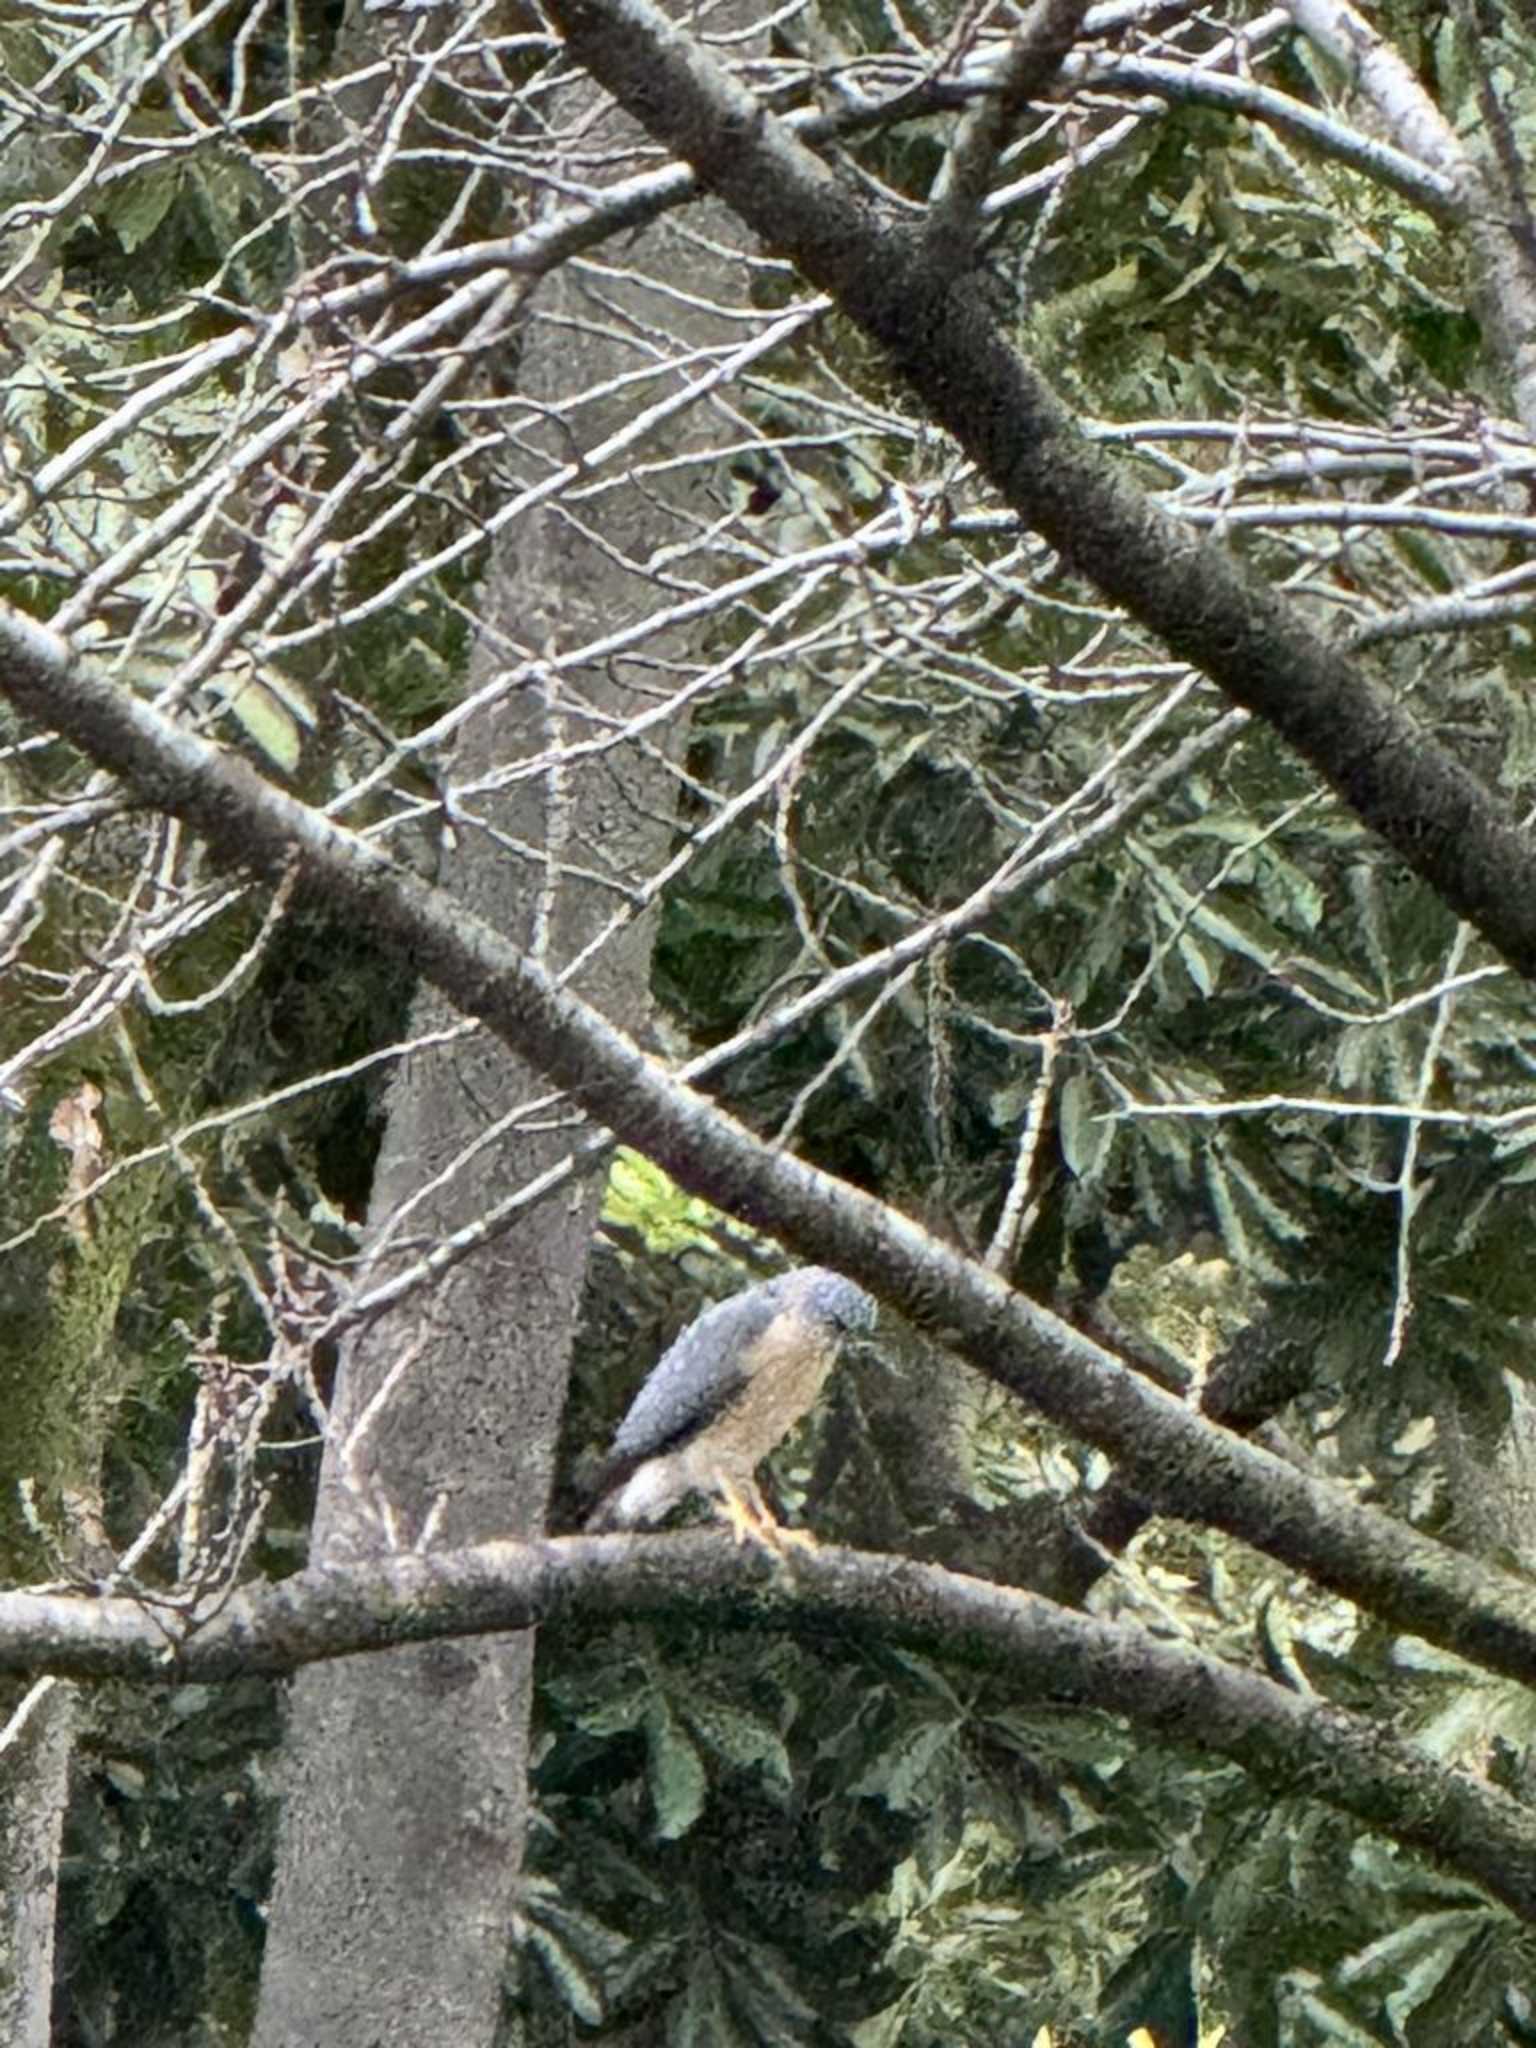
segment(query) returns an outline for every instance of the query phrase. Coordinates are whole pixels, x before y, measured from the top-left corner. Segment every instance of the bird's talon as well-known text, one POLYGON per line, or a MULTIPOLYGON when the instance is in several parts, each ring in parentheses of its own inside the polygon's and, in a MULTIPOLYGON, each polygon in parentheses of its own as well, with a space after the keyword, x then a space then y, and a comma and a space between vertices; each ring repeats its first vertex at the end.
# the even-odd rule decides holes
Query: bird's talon
POLYGON ((723 1512, 738 1547, 751 1540, 772 1552, 777 1552, 781 1533, 779 1526, 755 1488, 750 1492, 741 1491, 722 1475, 717 1480, 716 1485, 723 1512))

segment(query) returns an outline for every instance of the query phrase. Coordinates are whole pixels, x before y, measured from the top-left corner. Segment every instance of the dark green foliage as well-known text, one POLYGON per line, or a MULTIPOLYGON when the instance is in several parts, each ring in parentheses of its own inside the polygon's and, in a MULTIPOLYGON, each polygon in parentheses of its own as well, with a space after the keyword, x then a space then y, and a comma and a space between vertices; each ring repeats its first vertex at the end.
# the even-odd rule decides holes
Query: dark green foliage
MULTIPOLYGON (((603 1933, 544 1933, 517 1997, 530 2040, 563 2040, 558 2003, 612 2037, 912 2044, 1049 2040, 1117 2048, 1140 2026, 1158 2043, 1289 2043, 1514 2039, 1533 1994, 1529 1945, 1473 1896, 1300 1801, 1273 1809, 1237 1772, 1150 1748, 1131 1730, 1065 1717, 892 1659, 653 1634, 546 1641, 538 1895, 592 1912, 603 1933), (701 1729, 725 1705, 757 1730, 724 1758, 701 1729), (768 1873, 743 1824, 779 1809, 768 1873)), ((995 1225, 1056 1002, 1075 1022, 1036 1151, 1034 1226, 1012 1269, 1032 1293, 1064 1303, 1097 1298, 1134 1246, 1170 1263, 1189 1246, 1237 1292, 1235 1317, 1298 1360, 1308 1392, 1287 1416, 1325 1470, 1371 1473, 1376 1496, 1417 1522, 1464 1535, 1472 1464, 1506 1433, 1527 1346, 1506 1339, 1532 1315, 1522 1124, 1499 1136, 1451 1116, 1416 1130, 1412 1309, 1385 1370, 1400 1294, 1402 1121, 1347 1113, 1351 1104, 1411 1101, 1433 1007, 1397 1007, 1460 960, 1454 920, 1383 857, 1272 742, 1251 732, 1092 854, 1020 893, 869 1015, 860 995, 737 1057, 722 1087, 751 1118, 980 1249, 995 1225), (1145 1114, 1240 1101, 1248 1112, 1145 1114)), ((1093 419, 1314 415, 1363 422, 1467 388, 1481 339, 1454 244, 1347 172, 1283 156, 1223 115, 1178 109, 1073 188, 1024 284, 1005 234, 988 251, 998 291, 1018 290, 1020 337, 1093 419)), ((968 895, 1111 752, 1171 678, 1092 703, 1063 684, 1096 622, 1082 588, 986 538, 971 557, 1028 598, 967 635, 900 651, 799 767, 788 831, 763 808, 714 841, 667 897, 654 985, 696 1045, 718 1041, 968 895)), ((945 1555, 987 1569, 989 1498, 1015 1529, 1031 1527, 1043 1467, 1087 1506, 1100 1474, 1003 1407, 952 1415, 945 1555)), ((1294 1655, 1317 1690, 1486 1762, 1463 1676, 1407 1671, 1322 1602, 1301 1603, 1294 1655)), ((1130 1610, 1242 1658, 1258 1655, 1274 1584, 1221 1543, 1158 1537, 1136 1554, 1130 1610)), ((1473 714, 1487 772, 1525 798, 1532 784, 1518 645, 1388 651, 1380 666, 1437 726, 1473 714)), ((694 721, 689 773, 722 797, 739 791, 843 678, 826 666, 722 696, 694 721)), ((1460 993, 1430 1107, 1523 1102, 1522 994, 1496 979, 1460 993)), ((1461 584, 1470 566, 1435 535, 1362 535, 1308 577, 1324 622, 1351 617, 1354 589, 1405 602, 1461 584)), ((934 1523, 875 1448, 835 1494, 809 1497, 820 1532, 848 1536, 880 1523, 908 1550, 939 1542, 934 1523)), ((796 503, 860 503, 849 453, 780 455, 768 524, 796 503)), ((829 332, 803 362, 888 402, 880 371, 829 332)), ((932 168, 921 143, 873 151, 880 176, 919 195, 932 168)), ((1304 560, 1287 538, 1234 531, 1258 567, 1287 576, 1304 560)), ((915 548, 880 590, 887 621, 934 563, 915 548)), ((921 457, 869 437, 870 461, 921 476, 921 457)), ((1192 736, 1216 715, 1195 695, 1169 727, 1192 736)), ((1105 666, 1158 658, 1124 633, 1105 666)), ((778 389, 764 417, 781 436, 796 418, 778 389)))
POLYGON ((107 2040, 134 2048, 174 2042, 205 2048, 240 2040, 249 2022, 262 1938, 261 1907, 269 1888, 274 1810, 267 1773, 279 1732, 277 1688, 251 1681, 217 1688, 185 1688, 156 1696, 107 1688, 93 1695, 75 1757, 75 1790, 64 1846, 55 2040, 64 2048, 107 2040))
MULTIPOLYGON (((1528 999, 1466 942, 1450 916, 1259 730, 1197 756, 1223 707, 985 502, 865 341, 825 317, 739 382, 719 463, 722 571, 843 541, 906 497, 929 521, 911 542, 872 539, 804 592, 783 635, 699 699, 685 736, 674 851, 697 850, 664 891, 652 975, 672 1047, 712 1047, 959 906, 1029 852, 1057 853, 921 959, 750 1043, 707 1083, 752 1124, 981 1253, 1022 1165, 1024 1219, 999 1263, 1013 1283, 1183 1378, 1266 1349, 1287 1364, 1285 1427, 1311 1462, 1416 1523, 1497 1555, 1529 1549, 1490 1475, 1525 1419, 1535 1307, 1528 999), (1151 807, 1096 826, 1180 746, 1191 750, 1151 807), (795 765, 725 823, 725 808, 796 747, 795 765)), ((1266 2048, 1536 2040, 1530 1942, 1470 1891, 1303 1800, 1275 1803, 1233 1767, 1152 1744, 1124 1722, 864 1643, 612 1625, 543 1637, 534 1838, 509 1981, 509 2032, 540 2047, 591 2039, 854 2048, 1119 2048, 1140 2028, 1161 2048, 1266 2048)), ((1386 188, 1223 111, 1175 104, 1058 191, 989 222, 981 250, 997 315, 1142 484, 1220 521, 1231 546, 1331 632, 1522 565, 1522 543, 1434 527, 1245 525, 1253 504, 1327 507, 1327 429, 1421 416, 1474 438, 1500 402, 1458 239, 1386 188), (1127 421, 1185 423, 1132 440, 1127 421)), ((198 701, 226 737, 316 801, 388 762, 354 827, 418 802, 432 823, 390 844, 429 867, 438 767, 397 751, 460 687, 489 519, 508 487, 470 452, 515 378, 515 343, 401 450, 390 438, 422 391, 414 355, 330 401, 271 463, 220 495, 187 588, 166 590, 154 633, 106 608, 104 653, 133 650, 124 687, 153 688, 254 586, 275 527, 296 528, 363 458, 379 458, 305 579, 264 618, 299 709, 230 718, 216 688, 198 701), (465 552, 403 590, 395 580, 460 536, 465 552)), ((63 1907, 61 2041, 214 2048, 248 2015, 269 1849, 267 1689, 100 1697, 81 1746, 63 1907)), ((325 70, 339 11, 299 6, 292 82, 278 15, 231 10, 188 58, 216 101, 244 70, 262 115, 243 140, 152 159, 58 221, 40 250, 58 294, 8 314, 7 460, 29 474, 84 434, 122 373, 278 306, 314 250, 301 248, 262 163, 290 134, 282 93, 325 70)), ((380 1069, 185 1141, 197 1169, 154 1183, 97 1300, 113 1351, 102 1501, 109 1533, 126 1541, 171 1482, 185 1442, 195 1347, 239 1363, 263 1357, 269 1333, 238 1277, 296 1243, 321 1264, 350 1252, 378 1144, 380 1069)), ((824 1534, 1051 1589, 1110 1475, 888 1320, 771 1475, 783 1506, 824 1534)), ((1099 1610, 1306 1685, 1529 1793, 1536 1736, 1523 1699, 1413 1655, 1220 1539, 1161 1526, 1110 1560, 1089 1595, 1099 1610)), ((224 1010, 156 1015, 133 1049, 180 1122, 216 1114, 360 1057, 399 1034, 412 989, 369 940, 289 913, 224 1010)), ((644 1371, 699 1305, 768 1269, 764 1248, 627 1215, 595 1262, 554 1522, 575 1522, 582 1473, 644 1371)), ((491 147, 463 185, 502 89, 540 75, 541 53, 513 48, 466 89, 433 84, 419 136, 373 192, 375 244, 396 259, 449 240, 507 232, 527 199, 491 147)), ((1373 671, 1522 808, 1536 785, 1529 627, 1377 645, 1373 671)), ((214 460, 234 378, 106 452, 47 533, 48 564, 0 561, 0 593, 47 617, 97 561, 101 505, 152 518, 187 474, 214 460)), ((18 1043, 52 1016, 59 981, 101 944, 144 851, 137 819, 90 826, 85 890, 51 903, 9 1014, 18 1043)), ((1455 121, 1476 119, 1475 47, 1453 13, 1394 0, 1381 22, 1455 121)), ((852 0, 780 27, 781 43, 830 69, 958 24, 852 0)), ((258 1471, 274 1492, 255 1564, 274 1575, 299 1564, 315 1453, 296 1397, 258 1471)), ((155 961, 158 992, 183 1003, 236 969, 263 913, 245 900, 155 961)), ((950 125, 935 118, 859 141, 859 173, 895 207, 927 199, 950 125)), ((1475 23, 1519 133, 1532 124, 1532 47, 1518 10, 1481 9, 1475 23)), ((17 1179, 51 1203, 63 1175, 43 1136, 71 1066, 12 1133, 17 1179)), ((89 1049, 120 1151, 152 1124, 119 1051, 89 1049)), ((702 658, 728 660, 763 630, 768 601, 755 588, 704 629, 702 658)), ((1296 37, 1264 74, 1325 109, 1343 85, 1296 37)), ((1030 115, 1005 167, 1019 181, 1060 159, 1056 128, 1030 115)), ((1419 477, 1388 462, 1349 481, 1359 507, 1388 509, 1419 477)), ((45 1281, 59 1234, 0 1272, 12 1310, 45 1281)), ((29 87, 49 66, 35 30, 7 27, 3 57, 29 87)), ((63 749, 40 748, 15 771, 28 800, 64 781, 63 749)), ((24 171, 47 197, 78 171, 83 139, 24 171)), ((328 330, 280 367, 285 391, 328 367, 328 330)), ((764 261, 753 302, 785 307, 799 287, 764 261)), ((310 230, 339 238, 355 185, 310 230)), ((1455 506, 1503 510, 1497 486, 1473 485, 1455 506)))

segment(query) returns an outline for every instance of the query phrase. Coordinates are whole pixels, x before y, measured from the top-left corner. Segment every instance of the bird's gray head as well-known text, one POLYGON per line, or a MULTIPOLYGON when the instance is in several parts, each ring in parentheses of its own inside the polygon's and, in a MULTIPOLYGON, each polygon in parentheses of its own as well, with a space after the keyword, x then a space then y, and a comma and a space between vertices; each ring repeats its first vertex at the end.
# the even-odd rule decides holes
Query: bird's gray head
POLYGON ((785 1282, 798 1306, 806 1313, 845 1332, 860 1333, 870 1330, 876 1322, 877 1304, 866 1291, 831 1269, 812 1267, 788 1275, 785 1282))

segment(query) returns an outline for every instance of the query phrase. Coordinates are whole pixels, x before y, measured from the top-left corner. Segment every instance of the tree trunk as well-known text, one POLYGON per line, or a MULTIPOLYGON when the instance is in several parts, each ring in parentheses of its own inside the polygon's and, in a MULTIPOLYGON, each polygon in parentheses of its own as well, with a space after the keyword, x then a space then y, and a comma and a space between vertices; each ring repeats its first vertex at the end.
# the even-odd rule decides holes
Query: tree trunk
POLYGON ((37 1701, 0 1759, 0 1893, 5 1901, 0 1928, 0 2038, 15 2048, 48 2048, 51 2031, 56 1884, 72 1749, 74 1688, 66 1684, 46 1681, 47 1695, 37 1701))
MULTIPOLYGON (((101 1525, 101 1458, 108 1425, 121 1389, 121 1369, 110 1337, 141 1233, 163 1183, 160 1173, 144 1172, 12 1248, 0 1266, 0 1404, 0 1570, 8 1581, 57 1576, 60 1562, 93 1573, 111 1565, 101 1525), (45 1555, 37 1527, 46 1529, 57 1554, 45 1555), (21 1509, 27 1495, 35 1505, 36 1525, 21 1509)), ((0 1759, 0 2040, 19 2048, 48 2048, 51 2024, 58 1860, 67 1801, 75 1714, 73 1687, 54 1685, 17 1726, 0 1759)), ((101 1166, 112 1135, 98 1115, 104 1100, 96 1082, 80 1079, 66 1089, 57 1069, 42 1083, 0 1154, 0 1229, 7 1237, 66 1193, 66 1177, 87 1182, 101 1166)), ((0 1728, 6 1727, 30 1690, 25 1684, 0 1687, 0 1728)), ((18 1001, 14 1017, 19 1043, 34 1019, 18 1001)))
MULTIPOLYGON (((259 2048, 472 2048, 494 2037, 521 1862, 532 1635, 437 1645, 309 1669, 294 1686, 279 1859, 255 2040, 259 2048)), ((400 1542, 458 1542, 541 1529, 599 1182, 562 1192, 383 1318, 349 1349, 337 1387, 313 1555, 340 1560, 389 1546, 373 1507, 379 1495, 394 1506, 400 1542), (411 1361, 344 1467, 340 1449, 392 1367, 411 1351, 411 1361)), ((630 744, 466 802, 504 841, 462 822, 442 878, 470 907, 557 961, 570 960, 613 916, 621 895, 577 873, 640 881, 660 863, 672 808, 664 762, 630 744), (540 851, 535 865, 507 854, 512 843, 540 851)), ((619 481, 603 499, 601 549, 554 508, 514 531, 499 553, 484 596, 488 622, 472 680, 489 677, 506 642, 543 654, 648 615, 658 591, 637 569, 655 549, 690 539, 710 514, 690 473, 677 483, 619 481)), ((548 1093, 537 1076, 481 1033, 450 1050, 414 1058, 398 1078, 372 1206, 371 1237, 500 1117, 548 1093)), ((719 280, 667 222, 624 250, 629 280, 602 279, 593 295, 570 269, 541 286, 519 372, 518 391, 547 407, 634 369, 636 358, 613 330, 615 301, 644 318, 644 276, 687 277, 700 298, 719 280)), ((653 704, 659 662, 687 657, 682 634, 648 639, 639 658, 518 692, 466 730, 446 771, 459 788, 510 761, 581 741, 653 704)), ((412 1251, 459 1228, 569 1151, 576 1132, 547 1109, 473 1158, 411 1211, 402 1231, 412 1251)), ((578 977, 585 994, 634 1032, 648 1007, 649 923, 637 919, 578 977)), ((581 445, 592 445, 629 413, 623 390, 574 414, 581 445)), ((672 322, 678 352, 722 339, 725 324, 699 311, 672 322)), ((569 460, 571 428, 547 423, 536 430, 546 460, 569 460)), ((669 453, 703 435, 693 412, 666 428, 669 453)), ((524 436, 508 491, 537 478, 524 436)), ((422 1030, 450 1021, 435 996, 417 1005, 422 1030)))

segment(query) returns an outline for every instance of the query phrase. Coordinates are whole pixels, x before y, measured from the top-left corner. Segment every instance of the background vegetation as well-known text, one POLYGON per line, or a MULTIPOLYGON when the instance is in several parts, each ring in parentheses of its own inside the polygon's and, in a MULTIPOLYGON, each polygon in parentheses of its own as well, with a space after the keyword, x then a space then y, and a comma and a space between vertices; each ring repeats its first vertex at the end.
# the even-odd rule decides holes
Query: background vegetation
MULTIPOLYGON (((1263 1428, 1309 1470, 1491 1562, 1529 1568, 1535 1067, 1528 987, 1304 765, 1017 521, 858 332, 771 250, 737 260, 730 343, 694 350, 668 326, 680 270, 637 311, 619 295, 635 220, 600 190, 659 168, 650 144, 586 150, 553 25, 525 9, 337 10, 291 5, 0 13, 1 597, 422 873, 526 762, 446 782, 494 551, 537 515, 602 548, 617 481, 692 490, 688 546, 612 541, 653 596, 622 652, 652 670, 624 733, 583 718, 581 676, 615 657, 600 635, 500 640, 491 688, 569 678, 569 743, 540 772, 598 783, 621 740, 663 764, 662 851, 648 874, 610 874, 616 926, 651 911, 654 1039, 755 1130, 915 1216, 1156 1378, 1263 1428), (519 388, 543 287, 510 257, 579 218, 567 241, 593 333, 612 323, 624 365, 564 394, 538 481, 508 480, 551 412, 519 388), (708 431, 679 441, 678 364, 708 431)), ((1536 2041, 1532 1935, 1466 1880, 1213 1757, 1003 1678, 848 1637, 722 1633, 683 1619, 559 1626, 542 1636, 529 1770, 534 1813, 499 2021, 506 2041, 838 2046, 1536 2041)), ((224 872, 62 744, 0 710, 5 837, 0 1522, 9 1575, 166 1596, 303 1566, 321 1425, 412 991, 370 934, 224 872)), ((1388 114, 1283 10, 1093 8, 1074 56, 1019 114, 989 172, 976 249, 991 316, 1174 524, 1218 538, 1410 708, 1524 820, 1533 794, 1532 447, 1465 223, 1383 163, 1388 114)), ((1525 1799, 1536 1717, 1529 1692, 1431 1651, 1218 1532, 1126 1513, 1108 1464, 888 1314, 773 1471, 783 1506, 822 1536, 1035 1588, 1370 1717, 1525 1799)), ((272 1861, 279 1698, 258 1680, 81 1696, 60 1861, 53 2040, 74 2044, 238 2043, 251 2025, 272 1861)), ((918 220, 1014 12, 815 3, 693 19, 778 111, 847 115, 838 161, 892 220, 918 220)), ((698 1307, 778 1265, 773 1247, 619 1154, 588 1273, 552 1511, 559 1528, 638 1376, 698 1307)), ((1416 88, 1519 218, 1536 98, 1536 33, 1513 4, 1378 10, 1416 88)), ((529 877, 603 863, 603 845, 507 841, 529 877)), ((714 216, 684 213, 704 261, 714 216)))

